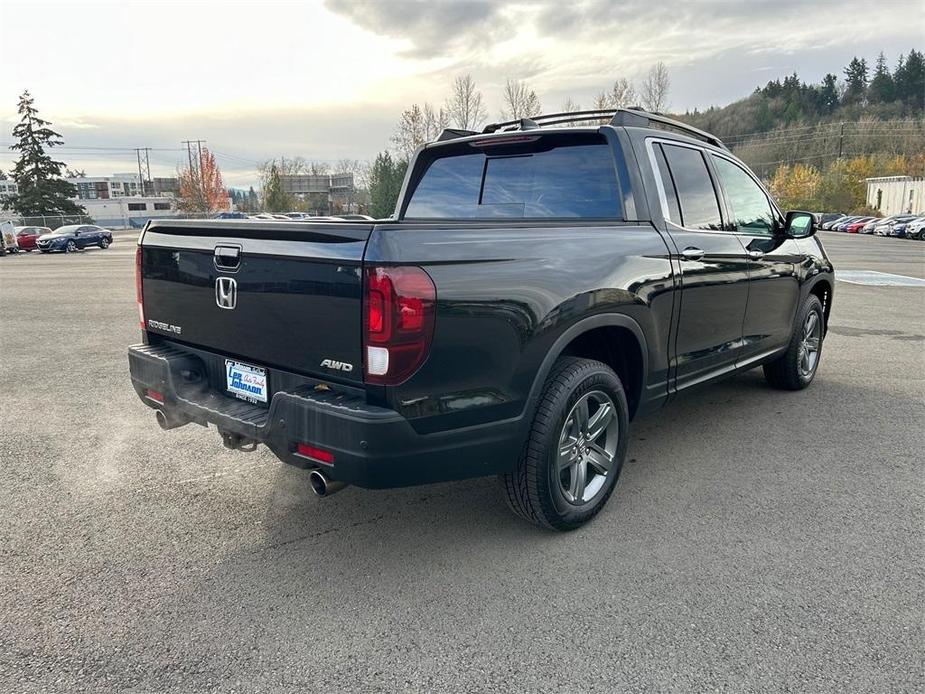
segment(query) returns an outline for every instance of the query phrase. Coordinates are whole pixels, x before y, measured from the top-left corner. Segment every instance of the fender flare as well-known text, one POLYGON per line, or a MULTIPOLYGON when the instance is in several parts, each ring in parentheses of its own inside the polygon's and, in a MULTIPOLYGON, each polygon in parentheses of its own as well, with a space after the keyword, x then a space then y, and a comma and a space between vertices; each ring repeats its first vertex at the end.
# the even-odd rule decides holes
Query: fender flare
POLYGON ((554 363, 572 340, 584 333, 600 327, 621 327, 629 330, 636 339, 641 352, 643 376, 640 398, 645 394, 646 376, 648 372, 648 349, 646 337, 641 327, 636 320, 625 314, 605 313, 584 318, 571 325, 556 339, 544 358, 538 369, 528 396, 524 420, 529 428, 543 387, 554 363))
MULTIPOLYGON (((811 279, 805 282, 801 289, 800 298, 800 307, 805 299, 811 294, 816 286, 821 282, 825 282, 828 286, 828 305, 824 307, 824 316, 825 326, 826 333, 828 328, 828 322, 831 312, 831 305, 834 297, 835 287, 835 279, 834 272, 828 271, 824 271, 819 273, 811 279)), ((796 326, 796 321, 799 314, 799 306, 793 322, 794 330, 796 326)))

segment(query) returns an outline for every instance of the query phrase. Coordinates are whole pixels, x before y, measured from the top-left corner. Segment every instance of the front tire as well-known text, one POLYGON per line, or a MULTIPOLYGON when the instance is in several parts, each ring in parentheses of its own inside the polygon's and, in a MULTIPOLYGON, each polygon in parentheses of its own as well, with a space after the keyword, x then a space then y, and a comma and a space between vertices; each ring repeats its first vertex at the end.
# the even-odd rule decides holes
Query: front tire
POLYGON ((101 249, 105 249, 109 247, 110 243, 109 239, 105 238, 104 238, 100 240, 99 246, 101 249))
POLYGON ((788 390, 800 390, 806 388, 813 380, 817 371, 821 355, 825 330, 823 307, 818 297, 811 293, 802 303, 796 325, 786 352, 776 360, 764 365, 764 374, 768 383, 777 388, 788 390))
POLYGON ((72 240, 68 241, 64 248, 64 253, 72 253, 78 251, 77 243, 72 240))
POLYGON ((628 440, 628 407, 621 381, 611 368, 598 361, 564 356, 556 362, 545 384, 524 450, 513 472, 500 476, 508 504, 516 514, 537 525, 562 531, 575 529, 591 520, 605 505, 615 486, 625 458, 628 440))

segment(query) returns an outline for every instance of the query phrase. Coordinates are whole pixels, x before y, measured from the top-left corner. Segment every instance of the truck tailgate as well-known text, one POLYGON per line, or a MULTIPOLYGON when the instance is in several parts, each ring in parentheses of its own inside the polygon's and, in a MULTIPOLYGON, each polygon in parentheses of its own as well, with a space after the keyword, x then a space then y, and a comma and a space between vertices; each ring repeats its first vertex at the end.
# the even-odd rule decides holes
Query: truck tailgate
POLYGON ((151 333, 220 353, 260 368, 284 367, 288 371, 347 381, 362 381, 362 264, 365 245, 374 225, 363 222, 291 222, 174 220, 150 223, 142 237, 142 271, 145 329, 151 333))

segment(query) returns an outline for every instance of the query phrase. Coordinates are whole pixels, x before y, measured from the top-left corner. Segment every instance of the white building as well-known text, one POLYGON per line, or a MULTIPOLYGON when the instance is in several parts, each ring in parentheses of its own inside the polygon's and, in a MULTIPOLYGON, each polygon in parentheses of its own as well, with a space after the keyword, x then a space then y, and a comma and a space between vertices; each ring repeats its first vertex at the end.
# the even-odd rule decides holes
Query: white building
POLYGON ((920 214, 925 214, 925 178, 920 177, 916 178, 905 176, 891 176, 866 179, 867 187, 867 206, 877 210, 884 216, 907 213, 920 214))
POLYGON ((4 180, 0 180, 0 198, 17 193, 18 189, 17 184, 11 179, 6 179, 4 180))
POLYGON ((146 220, 159 217, 176 217, 176 199, 172 197, 134 196, 123 196, 107 199, 82 199, 78 202, 86 209, 86 213, 98 224, 105 227, 117 227, 142 226, 146 220))

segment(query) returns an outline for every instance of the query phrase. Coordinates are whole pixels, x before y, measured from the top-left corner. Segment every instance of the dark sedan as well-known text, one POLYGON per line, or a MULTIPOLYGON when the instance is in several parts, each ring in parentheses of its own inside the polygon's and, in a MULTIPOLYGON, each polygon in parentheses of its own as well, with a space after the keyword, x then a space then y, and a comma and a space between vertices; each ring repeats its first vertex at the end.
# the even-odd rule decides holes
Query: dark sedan
POLYGON ((108 248, 112 241, 112 232, 96 225, 69 225, 61 227, 49 234, 44 234, 37 239, 36 246, 42 253, 57 251, 66 252, 74 252, 88 247, 95 246, 103 249, 108 248))

